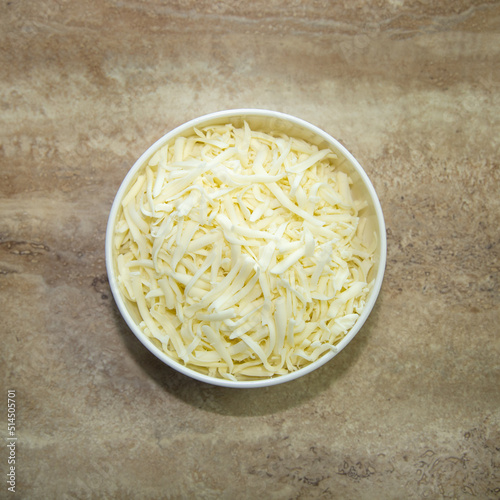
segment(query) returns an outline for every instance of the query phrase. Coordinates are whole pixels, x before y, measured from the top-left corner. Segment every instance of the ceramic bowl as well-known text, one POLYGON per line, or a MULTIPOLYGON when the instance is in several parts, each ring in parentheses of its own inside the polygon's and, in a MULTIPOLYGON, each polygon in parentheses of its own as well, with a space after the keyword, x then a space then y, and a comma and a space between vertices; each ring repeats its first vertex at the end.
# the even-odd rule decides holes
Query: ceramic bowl
POLYGON ((116 303, 122 316, 132 331, 147 349, 166 364, 183 374, 203 382, 221 386, 237 388, 254 388, 274 385, 293 380, 308 374, 328 362, 348 345, 362 327, 372 310, 382 285, 386 259, 386 235, 384 219, 380 203, 373 186, 364 170, 350 152, 334 138, 319 128, 299 118, 278 112, 259 109, 237 109, 217 112, 196 118, 170 131, 147 149, 134 164, 124 179, 117 193, 109 215, 106 237, 106 263, 109 282, 116 303), (351 189, 355 197, 364 199, 369 203, 364 213, 370 228, 376 233, 378 244, 375 256, 375 264, 371 269, 369 278, 374 280, 374 284, 369 293, 365 307, 354 325, 337 346, 336 350, 325 354, 317 360, 302 368, 284 375, 263 379, 235 381, 212 377, 185 366, 174 360, 153 344, 141 330, 138 324, 142 321, 136 305, 126 300, 120 291, 117 280, 116 255, 112 244, 116 221, 122 201, 137 173, 156 151, 179 136, 187 136, 192 134, 194 128, 231 123, 237 127, 242 127, 245 120, 251 129, 266 132, 282 132, 288 135, 303 139, 322 148, 328 147, 337 154, 341 167, 351 178, 353 182, 351 189))

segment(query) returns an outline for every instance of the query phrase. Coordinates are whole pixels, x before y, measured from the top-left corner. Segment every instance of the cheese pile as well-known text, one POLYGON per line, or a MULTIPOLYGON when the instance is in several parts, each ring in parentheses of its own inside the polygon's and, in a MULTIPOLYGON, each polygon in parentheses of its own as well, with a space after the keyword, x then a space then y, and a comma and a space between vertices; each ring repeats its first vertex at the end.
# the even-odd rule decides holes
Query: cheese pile
POLYGON ((376 242, 372 234, 370 246, 364 244, 365 219, 359 215, 367 202, 353 199, 348 176, 336 167, 337 157, 332 151, 283 134, 273 135, 253 130, 245 123, 241 129, 230 124, 194 130, 193 136, 179 138, 158 150, 144 166, 123 199, 114 234, 119 285, 124 296, 137 305, 142 321, 140 327, 153 343, 173 359, 207 375, 234 380, 245 380, 283 375, 307 365, 334 348, 356 321, 363 308, 371 285, 366 278, 373 263, 376 242))

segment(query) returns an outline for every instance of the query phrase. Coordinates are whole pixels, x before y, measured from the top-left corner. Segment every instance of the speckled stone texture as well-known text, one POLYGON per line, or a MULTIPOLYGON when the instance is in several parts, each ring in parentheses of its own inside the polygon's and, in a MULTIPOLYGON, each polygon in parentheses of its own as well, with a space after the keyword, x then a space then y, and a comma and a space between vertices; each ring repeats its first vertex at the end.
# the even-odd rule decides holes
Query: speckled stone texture
POLYGON ((6 437, 7 389, 16 389, 16 495, 7 492, 7 447, 0 451, 0 498, 45 499, 375 499, 500 498, 499 214, 500 6, 498 1, 443 0, 319 1, 113 1, 11 1, 0 3, 0 185, 1 435, 6 437), (351 344, 329 364, 300 380, 266 389, 228 390, 192 381, 163 365, 139 343, 120 317, 109 291, 104 263, 104 235, 109 209, 120 182, 137 157, 167 130, 204 113, 238 107, 268 108, 296 115, 321 127, 342 142, 360 160, 379 194, 387 222, 388 258, 385 282, 372 316, 351 344))

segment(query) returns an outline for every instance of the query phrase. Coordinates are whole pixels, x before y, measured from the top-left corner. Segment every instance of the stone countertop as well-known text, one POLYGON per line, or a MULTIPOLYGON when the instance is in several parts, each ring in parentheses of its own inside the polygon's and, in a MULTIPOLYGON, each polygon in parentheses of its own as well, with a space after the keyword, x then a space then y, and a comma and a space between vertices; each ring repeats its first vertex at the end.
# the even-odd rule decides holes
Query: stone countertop
MULTIPOLYGON (((340 498, 344 499, 500 498, 499 214, 500 6, 499 2, 381 0, 375 9, 367 0, 295 2, 121 1, 44 2, 3 1, 0 6, 0 141, 0 303, 2 314, 2 436, 6 438, 7 390, 16 390, 16 486, 17 498, 97 499, 162 498, 245 499, 340 498), (330 363, 300 380, 266 389, 230 390, 192 381, 163 365, 138 342, 120 317, 109 290, 104 261, 104 236, 108 213, 118 186, 135 159, 157 138, 187 120, 212 111, 239 107, 271 108, 309 120, 340 140, 361 162, 379 194, 387 222, 388 258, 385 282, 372 316, 350 345, 330 363)), ((0 452, 1 498, 7 498, 8 448, 0 452)))

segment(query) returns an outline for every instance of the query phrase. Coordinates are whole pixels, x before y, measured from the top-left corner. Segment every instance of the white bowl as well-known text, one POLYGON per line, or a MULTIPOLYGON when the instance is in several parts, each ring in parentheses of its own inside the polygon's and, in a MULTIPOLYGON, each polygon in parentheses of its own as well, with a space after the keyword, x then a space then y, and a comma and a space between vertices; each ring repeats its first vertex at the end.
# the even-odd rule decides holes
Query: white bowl
POLYGON ((157 357, 175 370, 195 379, 214 385, 237 388, 254 388, 275 385, 296 379, 309 373, 328 362, 350 342, 363 326, 374 306, 382 284, 386 260, 386 232, 382 210, 376 193, 366 173, 349 151, 335 139, 317 127, 301 119, 285 114, 273 111, 257 109, 237 109, 212 113, 192 120, 172 130, 149 147, 135 163, 126 176, 118 191, 111 209, 107 226, 105 255, 109 283, 116 303, 124 319, 137 338, 157 357), (375 256, 375 264, 371 271, 371 277, 375 280, 367 299, 365 307, 354 325, 333 351, 327 353, 311 364, 287 374, 271 378, 243 381, 235 381, 213 377, 200 373, 177 362, 153 344, 137 325, 142 321, 135 305, 124 299, 118 286, 117 278, 116 261, 112 245, 115 223, 122 200, 138 171, 151 157, 157 150, 177 137, 191 135, 194 128, 231 123, 237 127, 242 127, 245 120, 252 129, 272 132, 282 132, 288 135, 303 139, 322 148, 328 147, 336 153, 340 160, 345 159, 341 168, 353 179, 352 189, 354 196, 368 200, 368 206, 365 213, 370 227, 377 234, 378 244, 375 256))

